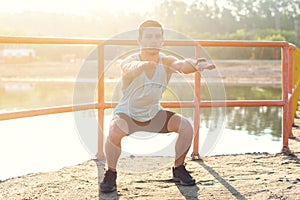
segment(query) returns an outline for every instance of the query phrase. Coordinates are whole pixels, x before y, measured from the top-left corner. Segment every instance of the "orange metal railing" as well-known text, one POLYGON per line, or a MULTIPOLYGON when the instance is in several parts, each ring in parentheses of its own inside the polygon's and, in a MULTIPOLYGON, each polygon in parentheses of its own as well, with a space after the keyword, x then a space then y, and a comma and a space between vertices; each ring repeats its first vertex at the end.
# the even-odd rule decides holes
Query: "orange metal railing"
MULTIPOLYGON (((194 109, 194 121, 195 133, 193 151, 193 158, 199 157, 198 148, 200 120, 199 107, 224 107, 222 106, 233 107, 278 106, 283 108, 282 116, 283 126, 282 134, 283 138, 283 152, 289 152, 288 139, 291 134, 293 117, 294 111, 292 107, 292 101, 299 97, 299 50, 287 42, 281 41, 276 42, 260 41, 192 41, 169 41, 164 42, 164 46, 196 46, 196 56, 200 57, 201 53, 198 45, 206 47, 258 47, 281 48, 282 56, 282 78, 281 82, 282 88, 282 98, 279 100, 252 100, 216 101, 201 101, 200 96, 200 81, 201 77, 199 73, 195 74, 194 101, 168 102, 161 102, 163 107, 172 108, 177 108, 182 107, 194 109), (292 80, 294 76, 294 81, 291 85, 292 80), (297 77, 295 80, 295 74, 297 77), (298 94, 296 95, 295 90, 298 94)), ((116 107, 116 103, 109 102, 105 102, 104 97, 104 45, 137 45, 137 41, 127 40, 116 40, 94 39, 55 38, 11 37, 0 37, 0 45, 5 43, 12 44, 71 44, 94 45, 98 46, 98 69, 99 73, 98 90, 98 102, 93 104, 77 105, 66 106, 47 108, 7 113, 0 113, 0 120, 4 120, 43 115, 91 109, 98 109, 99 130, 98 139, 98 157, 103 156, 103 141, 104 113, 105 109, 116 107)))

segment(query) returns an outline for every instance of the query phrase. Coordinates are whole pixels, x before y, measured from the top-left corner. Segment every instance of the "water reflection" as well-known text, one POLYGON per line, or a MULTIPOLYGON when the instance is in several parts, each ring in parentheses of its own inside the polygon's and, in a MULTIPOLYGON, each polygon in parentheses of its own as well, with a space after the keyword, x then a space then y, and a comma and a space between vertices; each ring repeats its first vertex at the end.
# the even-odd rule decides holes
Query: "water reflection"
MULTIPOLYGON (((270 134, 273 136, 272 139, 277 141, 280 140, 282 130, 281 115, 282 109, 279 107, 236 107, 234 108, 227 108, 226 119, 227 117, 226 124, 226 128, 230 129, 235 130, 247 131, 248 134, 259 136, 266 134, 270 134)), ((203 110, 201 114, 205 116, 207 112, 203 110)))
MULTIPOLYGON (((4 83, 0 83, 0 109, 5 111, 29 109, 53 106, 66 105, 71 105, 73 101, 73 94, 74 82, 51 82, 29 83, 23 82, 14 83, 10 82, 4 83)), ((247 131, 249 134, 259 136, 265 134, 271 134, 274 140, 280 140, 282 129, 282 111, 281 107, 235 107, 226 109, 226 128, 236 130, 247 131)), ((226 85, 226 91, 227 99, 232 100, 240 100, 251 99, 255 100, 276 99, 280 99, 281 95, 281 88, 272 86, 258 86, 244 85, 240 86, 232 85, 226 85)), ((163 100, 178 100, 178 96, 182 100, 193 100, 193 89, 189 89, 183 90, 182 87, 178 87, 178 83, 171 83, 170 88, 163 96, 163 100)), ((201 118, 201 126, 207 127, 212 125, 213 121, 217 121, 216 119, 212 120, 212 112, 214 117, 221 116, 215 112, 219 112, 217 108, 200 108, 201 118)), ((116 83, 106 83, 105 97, 106 101, 116 101, 121 97, 121 93, 116 91, 116 83)), ((88 88, 95 83, 82 83, 80 92, 83 98, 83 102, 89 103, 95 99, 84 100, 88 88)), ((173 110, 193 119, 193 109, 179 109, 173 110)), ((210 100, 207 89, 204 84, 201 88, 201 99, 206 100, 210 100)), ((95 90, 95 98, 97 92, 95 90)))
POLYGON ((6 82, 1 84, 0 85, 0 109, 5 110, 19 110, 39 108, 70 104, 72 103, 71 92, 74 84, 68 83, 47 83, 43 82, 41 83, 35 82, 31 83, 25 82, 6 82), (30 85, 30 90, 29 88, 27 85, 30 85))
POLYGON ((247 130, 248 134, 261 135, 268 133, 272 135, 274 139, 279 140, 281 136, 282 128, 281 118, 282 112, 282 107, 252 107, 250 108, 241 108, 229 109, 231 110, 228 114, 228 120, 227 124, 228 128, 238 130, 247 130))

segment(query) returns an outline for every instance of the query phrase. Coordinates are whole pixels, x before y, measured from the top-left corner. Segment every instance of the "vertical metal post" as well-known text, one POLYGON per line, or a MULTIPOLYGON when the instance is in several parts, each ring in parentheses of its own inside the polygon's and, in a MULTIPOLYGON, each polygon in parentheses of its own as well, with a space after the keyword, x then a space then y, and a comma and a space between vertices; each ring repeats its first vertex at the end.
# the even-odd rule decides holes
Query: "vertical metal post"
MULTIPOLYGON (((200 99, 200 92, 201 80, 201 76, 200 72, 196 72, 195 74, 194 85, 194 134, 193 147, 192 160, 201 160, 199 153, 199 139, 200 121, 200 105, 199 107, 200 99)), ((198 46, 196 46, 196 58, 199 58, 201 55, 201 48, 198 46)))
POLYGON ((104 128, 104 44, 100 44, 102 45, 98 45, 98 151, 96 157, 99 158, 103 158, 104 156, 103 148, 104 128))
POLYGON ((283 140, 283 146, 281 151, 284 153, 290 153, 290 150, 288 146, 288 141, 289 135, 288 130, 289 132, 288 125, 288 119, 289 115, 288 111, 289 107, 288 100, 288 63, 288 53, 289 49, 288 46, 284 46, 283 48, 282 46, 282 99, 284 102, 282 114, 282 124, 283 130, 282 128, 283 140))

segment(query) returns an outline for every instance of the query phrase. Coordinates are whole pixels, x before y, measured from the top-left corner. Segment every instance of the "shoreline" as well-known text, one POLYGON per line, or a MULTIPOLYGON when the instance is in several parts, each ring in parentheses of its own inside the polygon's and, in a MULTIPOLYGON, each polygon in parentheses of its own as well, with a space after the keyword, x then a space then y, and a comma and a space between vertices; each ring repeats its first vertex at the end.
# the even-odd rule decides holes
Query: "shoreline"
MULTIPOLYGON (((89 74, 86 74, 81 78, 89 83, 93 83, 98 81, 97 77, 94 76, 95 71, 89 68, 96 66, 95 62, 93 65, 83 62, 76 63, 60 62, 52 62, 36 62, 24 64, 16 64, 12 65, 3 63, 0 63, 0 70, 2 69, 3 73, 0 79, 0 84, 3 84, 7 82, 30 82, 34 83, 45 82, 56 82, 75 83, 81 68, 87 67, 89 74), (59 65, 60 71, 57 70, 59 65)), ((281 84, 281 60, 212 60, 217 66, 217 70, 214 70, 208 73, 210 78, 214 77, 226 83, 232 84, 239 83, 246 83, 253 84, 251 83, 268 84, 281 84)), ((105 71, 105 78, 107 82, 118 80, 121 75, 120 68, 110 64, 105 71)), ((183 75, 188 80, 194 81, 193 75, 183 75)), ((174 75, 171 79, 176 79, 174 75)))

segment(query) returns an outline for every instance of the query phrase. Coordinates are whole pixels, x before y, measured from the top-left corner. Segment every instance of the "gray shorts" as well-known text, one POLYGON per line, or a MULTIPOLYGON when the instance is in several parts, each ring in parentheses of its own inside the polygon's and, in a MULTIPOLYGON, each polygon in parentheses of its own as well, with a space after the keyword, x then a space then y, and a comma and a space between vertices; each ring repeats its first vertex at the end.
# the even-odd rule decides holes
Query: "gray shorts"
POLYGON ((168 123, 170 119, 175 113, 167 110, 160 110, 151 120, 143 122, 137 121, 132 118, 129 116, 123 113, 117 113, 115 117, 118 117, 126 121, 128 126, 128 133, 126 134, 130 134, 139 131, 155 132, 160 133, 166 133, 170 132, 167 127, 168 123))

